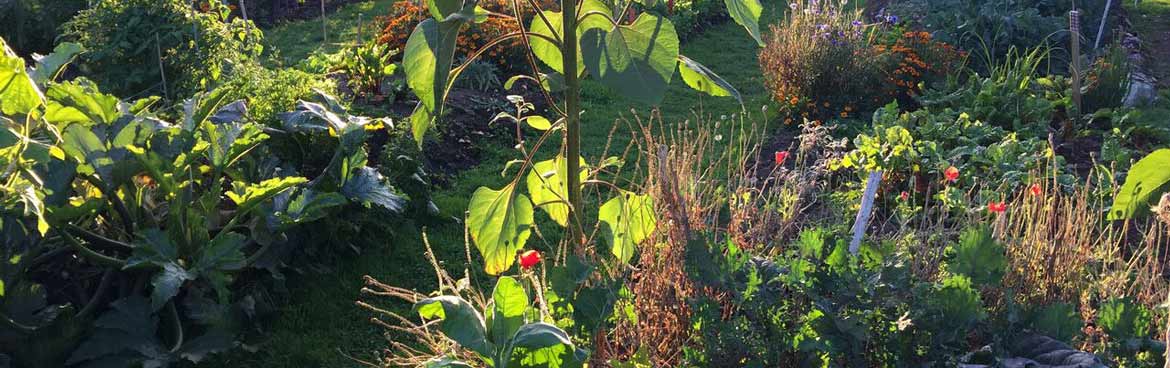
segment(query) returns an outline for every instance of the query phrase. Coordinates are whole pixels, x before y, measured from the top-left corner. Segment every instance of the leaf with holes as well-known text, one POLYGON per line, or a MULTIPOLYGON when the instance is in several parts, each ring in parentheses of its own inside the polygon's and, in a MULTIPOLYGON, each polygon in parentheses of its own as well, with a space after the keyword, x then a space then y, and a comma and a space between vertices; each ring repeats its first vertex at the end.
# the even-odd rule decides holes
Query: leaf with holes
POLYGON ((515 260, 516 252, 523 247, 530 235, 533 218, 533 207, 529 198, 516 192, 516 185, 514 181, 498 191, 485 187, 478 188, 472 195, 469 206, 468 226, 471 237, 484 259, 486 272, 491 275, 498 275, 510 268, 515 260))
POLYGON ((599 213, 599 218, 602 223, 603 234, 611 246, 611 253, 624 263, 628 263, 632 257, 636 246, 649 237, 656 227, 656 218, 652 201, 649 195, 638 195, 631 192, 621 191, 617 197, 611 199, 601 206, 599 213))
POLYGON ((1122 187, 1117 193, 1108 216, 1108 220, 1119 220, 1126 219, 1147 214, 1154 201, 1158 200, 1162 194, 1170 190, 1170 149, 1159 149, 1138 161, 1130 170, 1122 187))
MULTIPOLYGON (((546 212, 555 222, 562 226, 567 226, 569 207, 566 203, 567 195, 567 162, 563 156, 559 155, 554 159, 543 161, 534 164, 526 179, 528 193, 532 196, 532 200, 535 205, 546 212)), ((588 170, 583 158, 579 158, 581 170, 579 174, 579 183, 583 183, 587 179, 588 170)))

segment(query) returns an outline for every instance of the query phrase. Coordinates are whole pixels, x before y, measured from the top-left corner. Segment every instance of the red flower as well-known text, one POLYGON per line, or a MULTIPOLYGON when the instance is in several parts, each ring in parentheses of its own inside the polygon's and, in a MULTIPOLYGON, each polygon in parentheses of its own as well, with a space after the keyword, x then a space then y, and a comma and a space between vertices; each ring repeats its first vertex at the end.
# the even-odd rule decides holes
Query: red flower
POLYGON ((520 265, 523 269, 527 270, 531 268, 540 262, 541 258, 540 253, 534 250, 529 250, 519 255, 519 261, 520 265))
POLYGON ((990 201, 987 206, 988 210, 993 213, 1001 213, 1005 212, 1007 207, 1005 202, 998 202, 990 201))
POLYGON ((958 180, 960 176, 960 170, 955 167, 950 165, 944 172, 944 176, 948 182, 954 182, 958 180))
POLYGON ((1034 183, 1029 189, 1030 193, 1034 196, 1039 196, 1043 194, 1043 190, 1039 183, 1034 183))
POLYGON ((775 153, 775 159, 776 165, 783 165, 790 153, 787 151, 778 151, 776 152, 775 153))
POLYGON ((899 199, 902 201, 906 201, 908 200, 910 196, 908 192, 904 191, 902 191, 899 196, 899 199))

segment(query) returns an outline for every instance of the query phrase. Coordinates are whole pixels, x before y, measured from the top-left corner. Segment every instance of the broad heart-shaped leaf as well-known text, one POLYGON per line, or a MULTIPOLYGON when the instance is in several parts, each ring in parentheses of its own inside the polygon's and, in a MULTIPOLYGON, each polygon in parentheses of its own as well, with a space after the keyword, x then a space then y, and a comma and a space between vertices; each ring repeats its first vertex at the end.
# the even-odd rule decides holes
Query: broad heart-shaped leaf
POLYGON ((395 213, 402 212, 406 200, 392 192, 384 182, 382 175, 375 169, 367 166, 363 166, 355 171, 341 187, 340 193, 351 200, 367 204, 377 205, 395 213))
POLYGON ((439 20, 427 19, 417 25, 408 38, 403 57, 403 67, 405 68, 407 83, 423 105, 429 110, 432 116, 440 116, 441 107, 446 95, 450 71, 454 56, 459 28, 467 21, 474 18, 474 13, 464 17, 456 16, 462 12, 439 20))
POLYGON ((512 339, 512 343, 507 354, 509 366, 526 367, 578 367, 582 366, 585 356, 576 350, 567 334, 562 330, 554 325, 542 322, 523 325, 512 339))
POLYGON ((35 109, 43 103, 44 98, 40 91, 26 71, 24 60, 10 53, 7 45, 0 39, 0 46, 4 51, 0 58, 0 113, 11 116, 24 115, 35 109))
POLYGON ((642 13, 633 24, 620 26, 607 32, 600 29, 590 29, 582 36, 581 47, 586 68, 604 84, 624 96, 636 101, 648 104, 656 104, 660 102, 670 81, 673 76, 679 53, 679 41, 673 25, 668 19, 648 13, 642 13))
POLYGON ((43 56, 35 54, 32 56, 36 61, 36 67, 33 76, 33 78, 37 84, 42 85, 53 80, 53 79, 63 67, 73 60, 76 55, 84 51, 84 49, 80 44, 69 42, 64 42, 55 46, 53 52, 48 55, 43 56))
MULTIPOLYGON (((562 226, 566 226, 569 207, 566 202, 567 196, 567 161, 559 154, 556 158, 536 163, 526 178, 527 189, 532 198, 534 205, 545 211, 556 222, 562 226)), ((584 159, 579 157, 581 170, 579 174, 579 183, 583 183, 587 179, 588 171, 584 159)))
POLYGON ((423 318, 429 320, 440 320, 439 329, 449 338, 459 344, 486 357, 492 356, 493 347, 486 339, 486 329, 483 317, 472 305, 465 300, 454 296, 444 295, 419 301, 414 306, 414 310, 423 318))
POLYGON ((241 211, 249 211, 262 202, 277 195, 287 189, 302 183, 307 182, 307 179, 302 177, 281 177, 268 179, 258 183, 250 184, 246 184, 239 182, 233 182, 234 189, 225 193, 227 197, 233 201, 241 211))
POLYGON ((724 0, 729 14, 737 23, 744 27, 761 48, 764 46, 760 31, 759 22, 763 8, 761 4, 758 0, 724 0))
POLYGON ((97 173, 103 179, 112 180, 112 167, 115 163, 110 157, 104 142, 93 130, 80 124, 71 124, 63 130, 60 146, 66 155, 79 164, 78 171, 87 174, 97 173))
MULTIPOLYGON (((533 54, 540 60, 559 74, 565 75, 562 52, 559 45, 548 39, 564 41, 560 34, 563 30, 563 16, 561 12, 547 11, 542 12, 544 18, 537 16, 533 18, 530 25, 529 32, 540 36, 529 36, 529 41, 533 54), (545 19, 549 20, 546 25, 545 19)), ((578 20, 577 33, 579 42, 586 31, 593 29, 608 31, 613 28, 612 15, 611 9, 600 0, 584 0, 580 5, 579 13, 583 16, 578 20)), ((585 69, 580 47, 578 47, 577 66, 577 72, 580 76, 585 69)))
POLYGON ((645 240, 656 229, 656 218, 651 197, 647 195, 638 195, 631 192, 621 191, 617 197, 611 199, 602 205, 599 212, 599 218, 602 223, 603 234, 611 246, 612 254, 624 263, 628 263, 632 257, 637 244, 645 240))
POLYGON ((492 294, 491 321, 488 331, 492 342, 498 345, 506 343, 524 323, 524 313, 529 308, 528 296, 524 288, 518 280, 508 276, 504 276, 499 278, 492 294))
POLYGON ((134 248, 131 256, 127 261, 125 268, 129 269, 151 264, 159 266, 175 261, 178 257, 178 247, 171 241, 166 232, 156 228, 152 228, 141 231, 140 239, 134 242, 134 248))
POLYGON ((515 260, 516 252, 523 247, 530 235, 533 218, 532 204, 527 197, 516 192, 516 183, 512 182, 500 190, 495 190, 485 187, 478 188, 473 194, 469 204, 469 212, 467 225, 472 238, 485 261, 485 271, 491 275, 498 275, 510 268, 515 260))
POLYGON ((732 85, 709 69, 703 65, 683 55, 679 55, 679 62, 678 67, 681 77, 687 85, 696 90, 713 96, 722 97, 734 97, 739 103, 743 103, 741 95, 732 85))
POLYGON ((1133 165, 1128 173, 1125 181, 1115 198, 1111 209, 1108 215, 1108 220, 1118 220, 1131 218, 1149 213, 1150 206, 1159 200, 1161 195, 1170 189, 1170 149, 1159 149, 1146 156, 1133 165))

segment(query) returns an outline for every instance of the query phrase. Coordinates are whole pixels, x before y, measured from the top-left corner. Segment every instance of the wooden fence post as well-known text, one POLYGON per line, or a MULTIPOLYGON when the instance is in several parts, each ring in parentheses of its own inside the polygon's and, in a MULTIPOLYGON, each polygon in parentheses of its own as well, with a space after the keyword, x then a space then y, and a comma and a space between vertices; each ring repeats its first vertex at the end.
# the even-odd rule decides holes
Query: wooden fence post
POLYGON ((876 196, 876 192, 882 180, 882 170, 870 172, 862 199, 861 207, 856 217, 853 229, 853 237, 850 244, 849 250, 852 255, 857 255, 859 251, 860 245, 871 216, 876 196))

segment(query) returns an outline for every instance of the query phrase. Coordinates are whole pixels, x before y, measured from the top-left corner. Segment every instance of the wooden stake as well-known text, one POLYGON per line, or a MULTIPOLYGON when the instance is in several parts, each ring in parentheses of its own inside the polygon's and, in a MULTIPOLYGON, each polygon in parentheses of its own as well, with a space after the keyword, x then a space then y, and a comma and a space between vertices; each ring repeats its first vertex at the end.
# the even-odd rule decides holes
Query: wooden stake
POLYGON ((320 6, 322 26, 323 41, 322 43, 323 45, 328 43, 327 26, 327 21, 325 11, 325 0, 320 0, 320 6))
POLYGON ((164 95, 164 99, 169 99, 169 95, 165 73, 161 50, 159 35, 156 33, 154 36, 156 43, 156 52, 158 56, 158 65, 160 69, 160 75, 162 80, 162 84, 164 95))
MULTIPOLYGON (((1071 55, 1071 66, 1072 98, 1075 109, 1075 114, 1071 114, 1075 126, 1079 122, 1082 111, 1081 80, 1081 67, 1080 36, 1079 11, 1074 9, 1069 14, 1070 21, 1071 55)), ((1065 131, 1067 138, 1071 131, 1065 131)))
POLYGON ((850 244, 849 250, 852 255, 857 255, 859 251, 860 245, 871 216, 876 196, 876 192, 882 180, 882 170, 870 172, 862 199, 861 207, 856 217, 853 229, 853 237, 850 244))

